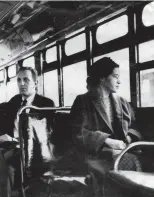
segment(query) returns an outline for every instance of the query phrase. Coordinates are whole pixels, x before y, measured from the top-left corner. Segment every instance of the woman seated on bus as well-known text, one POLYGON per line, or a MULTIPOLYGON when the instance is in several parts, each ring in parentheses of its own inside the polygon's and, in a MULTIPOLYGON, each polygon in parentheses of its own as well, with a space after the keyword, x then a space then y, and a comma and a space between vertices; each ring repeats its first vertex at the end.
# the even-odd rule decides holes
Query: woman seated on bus
MULTIPOLYGON (((75 145, 78 149, 81 154, 85 151, 85 155, 91 158, 100 158, 105 160, 101 163, 104 164, 104 171, 106 172, 110 169, 112 169, 114 161, 118 154, 129 144, 134 141, 139 140, 140 134, 132 128, 132 124, 134 120, 134 116, 133 111, 130 106, 128 102, 124 99, 116 94, 120 84, 120 80, 119 65, 117 64, 111 59, 107 57, 104 57, 93 64, 90 70, 89 76, 87 79, 87 86, 88 92, 82 95, 78 95, 75 100, 71 110, 70 117, 69 128, 71 129, 71 133, 75 145)), ((140 171, 141 169, 140 163, 137 157, 133 154, 127 153, 121 163, 120 167, 121 169, 130 170, 140 171)))
MULTIPOLYGON (((120 84, 120 80, 119 65, 117 64, 111 59, 107 57, 104 57, 93 64, 90 70, 89 76, 87 79, 87 86, 88 92, 82 95, 78 95, 73 104, 70 115, 70 121, 69 126, 71 130, 75 144, 81 151, 85 150, 87 155, 90 157, 100 156, 109 162, 104 166, 106 172, 113 167, 113 162, 116 157, 127 145, 134 141, 138 141, 138 132, 132 128, 132 124, 134 120, 133 112, 128 102, 124 99, 116 94, 120 84)), ((140 163, 135 155, 131 154, 126 154, 126 155, 121 163, 121 169, 141 171, 140 163)))

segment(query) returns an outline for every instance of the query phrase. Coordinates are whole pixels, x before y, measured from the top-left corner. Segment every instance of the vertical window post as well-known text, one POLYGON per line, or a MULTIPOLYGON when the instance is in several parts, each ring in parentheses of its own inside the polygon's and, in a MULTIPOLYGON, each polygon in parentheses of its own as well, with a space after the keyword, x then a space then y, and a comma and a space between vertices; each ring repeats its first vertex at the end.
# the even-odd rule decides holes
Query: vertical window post
POLYGON ((64 102, 63 89, 63 72, 61 63, 61 59, 62 57, 61 56, 62 52, 61 54, 62 50, 61 52, 61 46, 59 42, 57 42, 57 54, 58 68, 58 80, 59 94, 59 104, 60 106, 64 106, 64 102))
POLYGON ((134 106, 137 106, 137 97, 136 84, 137 86, 136 79, 137 81, 136 74, 135 66, 136 62, 136 58, 135 43, 135 24, 136 26, 134 18, 135 16, 133 9, 128 9, 128 23, 129 39, 133 40, 132 41, 132 43, 129 47, 129 54, 130 70, 130 87, 131 97, 131 101, 134 106))

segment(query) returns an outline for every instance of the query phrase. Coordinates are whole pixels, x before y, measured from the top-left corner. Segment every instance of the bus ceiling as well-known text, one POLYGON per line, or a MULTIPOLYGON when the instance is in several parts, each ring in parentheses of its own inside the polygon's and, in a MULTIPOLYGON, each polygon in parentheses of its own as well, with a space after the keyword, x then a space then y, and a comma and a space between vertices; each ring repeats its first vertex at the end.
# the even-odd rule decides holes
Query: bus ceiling
POLYGON ((116 11, 126 7, 131 4, 135 2, 113 1, 63 1, 0 1, 0 62, 0 66, 4 66, 9 63, 17 59, 17 60, 21 58, 21 56, 31 52, 43 49, 46 45, 56 40, 65 37, 69 33, 93 23, 100 18, 102 18, 116 11))

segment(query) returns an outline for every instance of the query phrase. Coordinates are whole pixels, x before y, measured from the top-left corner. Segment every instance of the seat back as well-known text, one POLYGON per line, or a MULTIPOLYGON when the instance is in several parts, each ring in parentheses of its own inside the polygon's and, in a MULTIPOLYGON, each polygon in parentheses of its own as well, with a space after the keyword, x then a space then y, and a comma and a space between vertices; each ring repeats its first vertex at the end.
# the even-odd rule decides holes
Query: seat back
POLYGON ((116 184, 116 188, 120 186, 120 190, 123 191, 129 192, 136 196, 145 196, 152 197, 154 190, 154 183, 153 185, 154 179, 154 173, 144 172, 127 171, 121 170, 118 169, 119 165, 120 162, 125 153, 126 153, 131 150, 138 147, 144 147, 142 148, 149 147, 154 147, 154 142, 149 142, 144 141, 140 142, 136 142, 131 144, 124 150, 122 152, 118 157, 115 162, 114 166, 114 170, 110 171, 108 174, 108 178, 113 181, 114 185, 116 184))
POLYGON ((76 148, 72 144, 71 134, 67 131, 67 124, 69 117, 69 112, 59 111, 58 110, 53 112, 39 111, 39 113, 35 111, 27 114, 22 114, 20 120, 20 126, 23 139, 24 159, 25 174, 31 177, 41 176, 43 174, 50 171, 50 174, 57 175, 66 175, 74 176, 78 175, 83 176, 87 173, 87 165, 85 165, 77 152, 76 148))
POLYGON ((33 114, 31 110, 29 114, 24 114, 20 115, 19 123, 20 129, 20 144, 22 151, 25 155, 21 155, 21 167, 24 163, 24 171, 25 175, 30 176, 27 183, 25 177, 22 176, 21 181, 22 194, 29 196, 47 196, 45 195, 54 196, 88 196, 92 193, 86 185, 84 185, 85 173, 82 167, 83 160, 80 164, 75 150, 72 147, 70 142, 71 138, 67 130, 67 124, 69 116, 69 113, 60 112, 54 111, 54 113, 45 113, 45 111, 38 111, 42 113, 34 113, 33 114), (80 172, 84 172, 84 175, 80 172))
POLYGON ((154 108, 137 108, 136 111, 136 119, 138 128, 142 135, 144 139, 144 140, 149 141, 153 141, 154 139, 154 123, 153 119, 154 115, 154 108))
POLYGON ((1 135, 5 134, 6 130, 6 119, 7 121, 6 115, 6 111, 7 103, 5 102, 3 103, 1 103, 0 106, 0 129, 1 127, 0 131, 0 135, 1 135))
POLYGON ((53 132, 54 128, 54 125, 53 114, 51 114, 51 119, 49 119, 49 112, 46 116, 45 112, 42 116, 42 113, 31 113, 27 114, 22 114, 21 118, 20 119, 20 124, 23 140, 24 160, 24 166, 26 175, 34 177, 39 176, 45 172, 45 171, 50 170, 51 162, 55 159, 54 152, 54 144, 52 143, 51 136, 53 132))

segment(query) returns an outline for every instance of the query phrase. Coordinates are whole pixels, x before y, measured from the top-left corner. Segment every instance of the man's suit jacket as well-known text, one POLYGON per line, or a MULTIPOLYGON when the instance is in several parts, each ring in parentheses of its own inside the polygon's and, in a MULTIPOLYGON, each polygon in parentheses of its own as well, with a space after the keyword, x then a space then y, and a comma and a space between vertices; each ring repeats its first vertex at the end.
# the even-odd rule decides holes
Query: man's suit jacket
POLYGON ((127 140, 127 136, 129 132, 134 130, 131 128, 133 119, 134 119, 131 108, 128 102, 124 99, 114 94, 111 95, 112 104, 114 112, 114 120, 115 124, 113 129, 109 120, 107 116, 103 102, 97 97, 90 92, 87 93, 82 95, 77 96, 72 107, 70 115, 69 129, 71 130, 73 136, 74 142, 78 145, 86 147, 86 151, 96 154, 99 149, 103 148, 105 140, 109 137, 115 139, 123 140, 125 143, 127 140))
MULTIPOLYGON (((10 135, 11 136, 13 136, 14 122, 17 115, 17 113, 21 106, 22 100, 22 99, 21 95, 17 94, 19 95, 15 95, 7 104, 7 110, 6 108, 7 114, 6 129, 6 133, 10 135)), ((36 94, 32 103, 32 105, 39 107, 54 107, 54 102, 50 99, 45 97, 38 94, 36 94)), ((29 111, 33 113, 36 110, 33 110, 29 111)))

